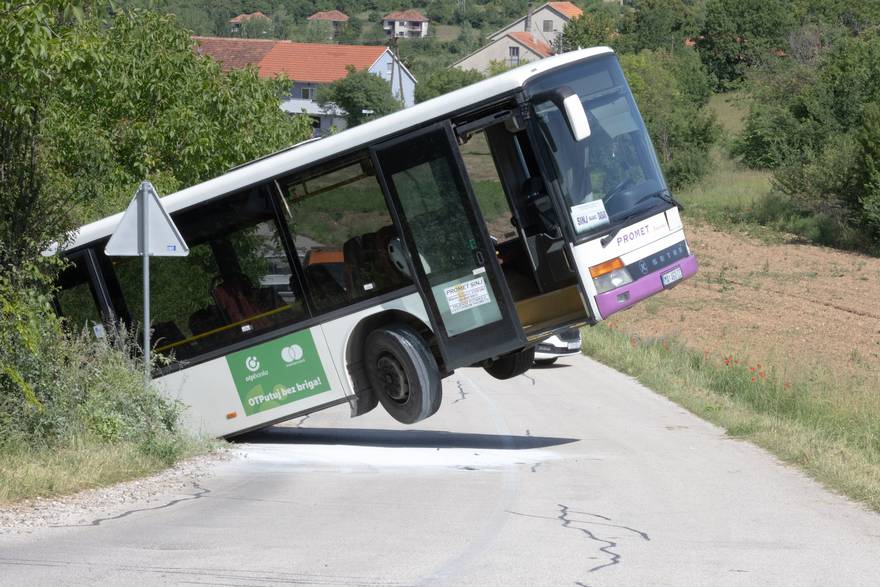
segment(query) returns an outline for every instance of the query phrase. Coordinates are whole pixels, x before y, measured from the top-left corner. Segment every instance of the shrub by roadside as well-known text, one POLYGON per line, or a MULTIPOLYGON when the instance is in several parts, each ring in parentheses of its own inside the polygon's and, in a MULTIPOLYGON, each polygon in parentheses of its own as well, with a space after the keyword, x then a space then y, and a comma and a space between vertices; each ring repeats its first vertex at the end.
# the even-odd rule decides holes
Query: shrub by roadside
POLYGON ((880 511, 880 404, 862 404, 854 401, 851 387, 862 384, 849 377, 829 377, 813 371, 788 380, 778 370, 731 355, 719 357, 690 349, 673 339, 644 339, 636 335, 601 325, 584 332, 584 353, 624 372, 700 416, 725 428, 730 435, 748 440, 772 452, 785 461, 799 466, 810 475, 827 486, 880 511))
POLYGON ((153 388, 144 385, 141 366, 122 334, 107 340, 96 340, 88 333, 68 335, 51 309, 49 297, 31 281, 42 272, 26 266, 0 278, 0 462, 0 503, 35 496, 56 495, 151 473, 210 446, 205 442, 187 437, 179 425, 181 406, 162 397, 153 388))

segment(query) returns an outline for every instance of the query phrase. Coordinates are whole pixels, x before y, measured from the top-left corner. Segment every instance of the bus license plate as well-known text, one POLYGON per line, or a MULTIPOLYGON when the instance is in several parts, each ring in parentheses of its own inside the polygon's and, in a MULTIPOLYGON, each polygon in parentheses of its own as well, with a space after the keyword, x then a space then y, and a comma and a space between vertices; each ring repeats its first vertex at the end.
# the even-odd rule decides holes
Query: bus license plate
POLYGON ((682 279, 683 275, 681 267, 677 267, 672 270, 662 274, 661 276, 661 280, 664 287, 668 287, 673 284, 682 279))

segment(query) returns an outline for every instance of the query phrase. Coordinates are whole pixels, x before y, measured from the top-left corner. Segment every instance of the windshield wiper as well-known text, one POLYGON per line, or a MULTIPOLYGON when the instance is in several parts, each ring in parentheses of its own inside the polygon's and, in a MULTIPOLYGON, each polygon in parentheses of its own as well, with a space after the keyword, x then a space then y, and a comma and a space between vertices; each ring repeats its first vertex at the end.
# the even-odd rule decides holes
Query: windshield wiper
MULTIPOLYGON (((679 208, 680 210, 684 210, 683 206, 679 201, 674 198, 668 190, 663 190, 651 193, 643 197, 635 203, 634 207, 650 199, 657 198, 679 208)), ((639 210, 631 213, 619 220, 620 225, 610 233, 601 239, 600 243, 603 248, 607 246, 617 235, 622 230, 626 227, 626 221, 639 215, 646 210, 639 210)))
POLYGON ((678 208, 683 211, 684 207, 678 200, 674 198, 668 190, 661 190, 661 191, 648 194, 636 202, 635 206, 636 206, 649 199, 658 198, 678 208))

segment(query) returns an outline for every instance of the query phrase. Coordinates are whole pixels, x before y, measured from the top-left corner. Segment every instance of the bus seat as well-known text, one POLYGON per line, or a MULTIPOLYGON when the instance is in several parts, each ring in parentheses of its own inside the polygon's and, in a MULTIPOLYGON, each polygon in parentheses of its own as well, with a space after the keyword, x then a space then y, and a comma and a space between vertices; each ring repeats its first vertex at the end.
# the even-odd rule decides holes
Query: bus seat
POLYGON ((399 281, 399 273, 390 256, 389 247, 390 242, 397 237, 397 232, 394 226, 389 225, 381 228, 375 233, 374 250, 374 266, 376 277, 382 280, 382 285, 388 285, 399 281))
POLYGON ((256 292, 250 280, 245 274, 235 273, 224 276, 218 276, 213 279, 212 295, 217 305, 229 323, 240 322, 261 312, 261 309, 256 301, 256 292))
POLYGON ((329 269, 321 264, 309 265, 305 270, 305 275, 309 286, 309 290, 312 298, 321 309, 338 306, 347 302, 347 297, 345 289, 336 281, 329 269))
POLYGON ((354 298, 358 297, 363 290, 363 284, 370 280, 366 277, 369 273, 366 263, 363 241, 363 236, 356 236, 347 240, 343 246, 343 256, 347 288, 354 298))
POLYGON ((190 330, 193 335, 197 335, 219 328, 223 325, 223 319, 219 312, 219 310, 216 306, 212 305, 195 311, 190 317, 188 321, 188 325, 190 330))

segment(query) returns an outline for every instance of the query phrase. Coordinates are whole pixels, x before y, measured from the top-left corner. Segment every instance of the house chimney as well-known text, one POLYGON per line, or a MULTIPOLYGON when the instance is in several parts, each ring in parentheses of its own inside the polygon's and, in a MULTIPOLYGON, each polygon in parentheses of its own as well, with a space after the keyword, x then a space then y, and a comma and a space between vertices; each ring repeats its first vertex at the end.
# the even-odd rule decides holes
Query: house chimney
POLYGON ((524 28, 525 32, 531 32, 532 20, 532 3, 533 2, 529 1, 527 7, 527 13, 524 28))

